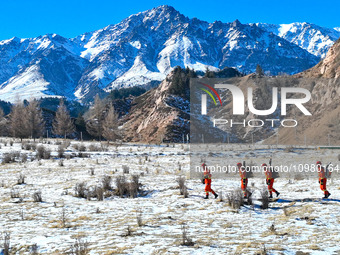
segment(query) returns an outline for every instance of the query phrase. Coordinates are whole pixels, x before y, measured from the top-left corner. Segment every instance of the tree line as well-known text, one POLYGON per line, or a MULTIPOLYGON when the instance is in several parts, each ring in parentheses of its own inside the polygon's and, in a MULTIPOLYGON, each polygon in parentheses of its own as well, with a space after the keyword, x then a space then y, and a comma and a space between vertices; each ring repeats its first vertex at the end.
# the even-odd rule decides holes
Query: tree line
MULTIPOLYGON (((46 124, 43 110, 42 109, 38 100, 34 99, 29 101, 17 102, 11 106, 10 112, 6 115, 3 109, 0 106, 0 136, 10 136, 21 139, 28 138, 35 139, 44 136, 46 129, 46 124)), ((89 109, 82 117, 87 131, 90 135, 100 140, 103 138, 109 141, 114 141, 117 139, 122 138, 118 129, 118 115, 115 110, 113 104, 107 100, 102 99, 97 95, 92 106, 89 109)), ((65 104, 64 99, 60 99, 59 105, 52 120, 52 133, 57 137, 61 137, 65 138, 74 136, 76 132, 75 119, 70 117, 70 113, 65 104)))

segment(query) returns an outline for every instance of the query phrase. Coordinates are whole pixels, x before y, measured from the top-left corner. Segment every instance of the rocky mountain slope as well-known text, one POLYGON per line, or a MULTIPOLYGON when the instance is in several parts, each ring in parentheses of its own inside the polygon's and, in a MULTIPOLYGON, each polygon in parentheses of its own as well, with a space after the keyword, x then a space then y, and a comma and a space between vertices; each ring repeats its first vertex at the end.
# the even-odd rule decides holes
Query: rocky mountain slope
POLYGON ((305 22, 296 22, 289 24, 283 24, 275 25, 277 24, 256 23, 257 26, 265 30, 273 33, 288 41, 297 45, 312 54, 319 57, 324 58, 329 49, 340 36, 340 30, 337 28, 329 28, 321 27, 317 25, 305 22))
POLYGON ((190 104, 188 93, 189 93, 189 84, 190 74, 180 68, 176 68, 173 72, 169 74, 165 80, 156 88, 150 90, 144 94, 136 98, 131 104, 132 106, 128 114, 122 119, 125 140, 130 141, 136 141, 158 143, 170 141, 173 142, 181 142, 186 135, 189 134, 190 104), (177 85, 175 84, 179 79, 181 80, 177 85))
POLYGON ((300 74, 299 75, 299 76, 304 77, 314 77, 331 78, 329 79, 335 78, 339 78, 340 76, 340 38, 330 49, 327 54, 325 58, 312 68, 305 71, 300 74))
POLYGON ((33 38, 25 39, 13 38, 9 40, 0 41, 0 99, 13 102, 18 97, 25 99, 33 97, 65 96, 70 99, 74 99, 85 102, 91 100, 95 94, 110 90, 114 88, 137 86, 153 87, 165 78, 175 66, 187 67, 203 71, 207 69, 216 70, 226 67, 234 67, 245 73, 253 72, 259 63, 264 70, 276 74, 282 72, 291 74, 300 72, 309 68, 316 64, 319 59, 332 43, 338 32, 334 30, 329 30, 312 25, 293 25, 299 29, 291 28, 284 36, 274 32, 279 29, 271 28, 262 24, 243 24, 237 20, 230 23, 223 23, 218 21, 210 23, 195 18, 191 19, 183 15, 170 6, 162 6, 130 16, 117 24, 70 39, 54 34, 50 34, 33 38), (312 37, 306 36, 312 32, 312 37), (299 37, 303 33, 303 40, 299 37), (319 38, 322 43, 316 42, 319 38))
MULTIPOLYGON (((312 96, 311 100, 307 106, 313 116, 297 116, 299 123, 298 129, 283 129, 279 130, 280 142, 288 144, 307 144, 339 145, 340 137, 340 51, 340 40, 338 40, 330 49, 323 60, 319 62, 316 66, 294 76, 295 79, 306 81, 304 87, 310 91, 312 96)), ((276 138, 272 137, 266 141, 272 143, 276 143, 276 138)))

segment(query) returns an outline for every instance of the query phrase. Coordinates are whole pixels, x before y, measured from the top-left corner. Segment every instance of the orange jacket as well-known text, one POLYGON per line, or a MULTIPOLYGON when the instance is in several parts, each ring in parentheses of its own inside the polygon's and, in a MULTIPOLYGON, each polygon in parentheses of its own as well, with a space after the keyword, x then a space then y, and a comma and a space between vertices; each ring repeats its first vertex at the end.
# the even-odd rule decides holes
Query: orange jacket
POLYGON ((204 178, 203 176, 206 185, 210 185, 211 183, 211 178, 212 176, 209 169, 208 168, 204 162, 202 165, 204 172, 203 171, 204 178))
POLYGON ((273 174, 271 168, 267 166, 264 167, 264 172, 267 180, 268 179, 272 179, 273 178, 273 174))
POLYGON ((204 174, 205 183, 206 185, 210 185, 211 183, 211 179, 212 175, 209 173, 205 173, 207 174, 204 174))
POLYGON ((318 166, 318 174, 320 179, 326 178, 326 171, 324 167, 320 166, 318 166))
POLYGON ((244 166, 240 167, 239 168, 239 172, 240 176, 242 179, 246 179, 247 178, 247 174, 246 170, 244 166))

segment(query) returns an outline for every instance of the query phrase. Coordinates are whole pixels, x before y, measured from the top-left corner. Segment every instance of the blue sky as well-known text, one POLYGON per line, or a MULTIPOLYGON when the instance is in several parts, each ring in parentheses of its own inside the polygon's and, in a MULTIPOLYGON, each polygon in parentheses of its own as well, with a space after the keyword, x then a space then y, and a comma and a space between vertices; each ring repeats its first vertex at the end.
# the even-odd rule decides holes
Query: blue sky
POLYGON ((119 22, 130 15, 161 5, 166 4, 172 6, 183 14, 191 18, 195 17, 211 22, 218 20, 224 22, 228 22, 238 19, 243 23, 258 22, 274 23, 274 24, 306 21, 327 27, 340 27, 340 0, 299 0, 232 0, 234 1, 226 0, 206 1, 196 0, 170 0, 166 1, 158 0, 141 0, 137 1, 133 0, 98 0, 94 1, 84 0, 56 0, 52 1, 32 0, 0 0, 0 40, 6 39, 16 36, 21 38, 34 37, 48 33, 56 33, 66 37, 74 37, 80 34, 102 28, 110 24, 115 24, 119 22))

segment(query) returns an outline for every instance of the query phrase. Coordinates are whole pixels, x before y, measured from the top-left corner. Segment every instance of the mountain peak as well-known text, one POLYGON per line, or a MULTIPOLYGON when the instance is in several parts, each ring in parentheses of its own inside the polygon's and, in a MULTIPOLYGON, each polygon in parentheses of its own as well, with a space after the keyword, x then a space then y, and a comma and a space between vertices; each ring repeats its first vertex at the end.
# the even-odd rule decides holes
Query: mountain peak
POLYGON ((236 20, 232 22, 232 26, 234 27, 238 27, 243 24, 237 19, 236 20))
POLYGON ((21 39, 17 37, 12 37, 12 38, 5 40, 0 41, 0 45, 6 44, 14 42, 15 43, 20 43, 21 41, 21 39))
POLYGON ((173 6, 167 5, 161 5, 152 9, 159 10, 169 11, 173 12, 171 11, 176 11, 177 13, 177 11, 173 6))

